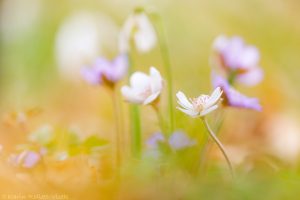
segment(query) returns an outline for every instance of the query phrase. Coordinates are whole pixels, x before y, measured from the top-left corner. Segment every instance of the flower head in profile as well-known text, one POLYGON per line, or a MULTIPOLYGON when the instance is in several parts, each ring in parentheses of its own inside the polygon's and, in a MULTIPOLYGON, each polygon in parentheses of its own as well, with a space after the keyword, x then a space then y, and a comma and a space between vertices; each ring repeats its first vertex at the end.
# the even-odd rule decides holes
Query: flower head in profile
POLYGON ((111 61, 101 57, 97 59, 96 60, 92 67, 87 67, 83 68, 81 72, 84 79, 89 83, 93 85, 103 84, 106 83, 110 85, 112 85, 120 80, 125 76, 127 72, 128 66, 127 56, 123 55, 120 55, 111 61))
POLYGON ((127 101, 131 103, 137 104, 141 104, 146 105, 152 103, 159 98, 160 95, 163 88, 163 80, 161 76, 159 71, 154 67, 152 67, 151 66, 149 75, 146 74, 142 72, 136 72, 131 75, 130 80, 130 85, 128 86, 123 86, 121 89, 122 94, 127 101))
POLYGON ((261 111, 262 108, 261 107, 257 98, 250 98, 240 93, 231 86, 230 85, 226 79, 221 76, 213 74, 213 86, 216 87, 221 87, 223 91, 223 95, 224 99, 223 103, 228 106, 240 108, 252 109, 254 110, 261 111))
POLYGON ((217 62, 219 66, 224 70, 230 80, 232 75, 235 82, 236 81, 246 85, 251 86, 258 84, 263 78, 263 71, 259 66, 260 54, 258 50, 255 46, 245 44, 244 40, 240 37, 236 36, 229 38, 223 35, 219 35, 214 41, 213 48, 217 55, 217 62))
POLYGON ((198 117, 202 117, 213 111, 218 108, 218 104, 221 99, 222 91, 220 87, 217 87, 212 93, 211 95, 200 95, 199 97, 193 98, 188 99, 184 93, 180 91, 176 94, 178 101, 177 101, 180 106, 177 107, 177 109, 194 118, 198 117))
POLYGON ((9 159, 10 163, 14 165, 14 166, 18 166, 26 168, 32 168, 38 164, 38 163, 41 159, 41 154, 34 151, 29 150, 25 150, 18 154, 12 154, 9 159))
POLYGON ((157 41, 155 29, 147 16, 143 11, 137 11, 130 16, 129 16, 127 20, 126 20, 122 29, 119 36, 119 46, 120 52, 125 53, 127 53, 130 49, 130 44, 132 40, 136 48, 139 52, 144 53, 149 51, 153 48, 155 47, 157 41))

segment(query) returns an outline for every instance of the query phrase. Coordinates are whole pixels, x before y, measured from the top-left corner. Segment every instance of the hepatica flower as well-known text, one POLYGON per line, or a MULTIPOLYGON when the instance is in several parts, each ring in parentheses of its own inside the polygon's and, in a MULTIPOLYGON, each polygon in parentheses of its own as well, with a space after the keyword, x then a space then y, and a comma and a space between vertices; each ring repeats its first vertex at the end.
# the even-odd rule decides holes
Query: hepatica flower
POLYGON ((151 66, 149 75, 146 74, 142 72, 136 72, 131 75, 130 80, 130 85, 128 86, 123 86, 121 89, 122 94, 127 101, 131 103, 137 104, 141 104, 146 105, 152 103, 159 98, 160 95, 163 88, 163 80, 161 76, 159 71, 154 67, 152 67, 151 66))
POLYGON ((260 59, 260 54, 258 50, 255 46, 245 44, 245 43, 241 37, 236 36, 229 38, 223 35, 221 35, 214 40, 213 48, 217 55, 218 62, 223 70, 225 71, 230 81, 237 81, 241 83, 246 85, 251 86, 258 84, 263 78, 263 72, 258 63, 260 59))
POLYGON ((183 132, 179 131, 175 131, 169 138, 168 141, 162 133, 156 133, 151 136, 147 141, 147 146, 152 149, 157 149, 159 143, 163 143, 168 144, 171 148, 175 150, 179 150, 194 146, 196 143, 196 141, 190 138, 183 132))
POLYGON ((178 101, 177 101, 180 106, 177 107, 177 109, 194 118, 198 117, 202 117, 213 111, 218 108, 218 104, 221 99, 222 91, 220 87, 217 87, 212 93, 211 95, 200 95, 199 97, 193 98, 188 99, 184 93, 180 91, 176 94, 178 101))
POLYGON ((130 16, 128 18, 125 22, 119 36, 119 47, 121 52, 123 53, 127 53, 130 49, 130 43, 133 42, 136 48, 139 52, 144 53, 149 51, 153 48, 155 47, 157 40, 155 29, 147 16, 144 12, 138 11, 140 12, 136 12, 130 16))
POLYGON ((101 57, 97 59, 96 60, 92 67, 87 67, 83 68, 81 72, 84 79, 89 83, 93 85, 105 84, 112 85, 114 84, 120 80, 126 75, 128 67, 128 63, 127 56, 123 55, 120 55, 111 61, 101 57))
POLYGON ((223 95, 224 99, 223 103, 228 106, 240 108, 252 109, 254 110, 261 111, 261 106, 257 98, 250 98, 240 93, 231 86, 230 85, 226 79, 221 76, 213 74, 213 86, 216 87, 221 87, 223 91, 223 95))
POLYGON ((170 137, 168 142, 171 147, 176 150, 180 150, 189 147, 194 146, 196 143, 196 141, 191 139, 184 133, 180 131, 175 131, 170 137))
POLYGON ((146 143, 149 148, 156 148, 158 147, 158 143, 161 142, 165 142, 165 138, 163 134, 159 132, 158 133, 154 133, 147 141, 146 143))
POLYGON ((39 162, 41 158, 41 154, 30 150, 26 150, 18 154, 14 154, 10 156, 10 161, 14 166, 18 166, 26 168, 31 168, 35 166, 39 162))

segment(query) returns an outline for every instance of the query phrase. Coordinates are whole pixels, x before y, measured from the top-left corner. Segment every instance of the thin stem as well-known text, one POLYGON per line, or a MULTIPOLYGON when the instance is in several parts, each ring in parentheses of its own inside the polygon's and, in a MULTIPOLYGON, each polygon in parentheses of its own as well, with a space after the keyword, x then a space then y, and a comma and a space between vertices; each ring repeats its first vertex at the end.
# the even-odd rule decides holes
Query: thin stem
MULTIPOLYGON (((205 164, 207 159, 207 155, 211 148, 212 144, 210 143, 209 142, 208 138, 206 138, 206 140, 204 142, 203 146, 204 146, 201 152, 200 168, 203 169, 205 168, 205 164)), ((221 128, 224 122, 224 112, 220 111, 223 112, 217 116, 217 119, 215 125, 215 135, 218 136, 221 128)))
MULTIPOLYGON (((130 105, 130 119, 131 137, 131 149, 133 157, 139 158, 140 157, 141 149, 141 126, 139 109, 137 105, 130 105)), ((129 75, 131 75, 133 73, 134 69, 134 65, 133 60, 130 56, 130 54, 128 54, 129 62, 129 75)))
POLYGON ((217 137, 216 136, 209 126, 205 117, 203 118, 202 119, 204 124, 209 134, 217 145, 221 151, 226 160, 227 163, 230 170, 231 175, 234 179, 234 173, 232 165, 228 157, 224 147, 217 137))
POLYGON ((156 32, 157 30, 159 44, 164 67, 166 72, 166 76, 168 88, 168 108, 170 120, 169 123, 170 129, 169 134, 173 132, 174 130, 174 115, 173 96, 173 87, 172 74, 171 63, 169 55, 169 49, 167 44, 167 40, 165 35, 165 31, 160 15, 154 12, 153 16, 155 17, 153 21, 154 21, 154 25, 156 25, 156 32))
POLYGON ((165 129, 163 117, 159 109, 158 103, 154 103, 156 104, 152 104, 152 106, 156 113, 159 123, 160 128, 162 133, 165 133, 165 129))

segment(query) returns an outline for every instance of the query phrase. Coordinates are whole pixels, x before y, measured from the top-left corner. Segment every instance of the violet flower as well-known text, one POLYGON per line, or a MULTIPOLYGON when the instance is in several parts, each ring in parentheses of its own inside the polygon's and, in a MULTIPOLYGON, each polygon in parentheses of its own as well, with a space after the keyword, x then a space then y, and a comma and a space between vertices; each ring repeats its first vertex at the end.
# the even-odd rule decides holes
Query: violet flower
POLYGON ((97 59, 96 60, 92 67, 87 67, 83 68, 81 72, 84 79, 89 83, 93 85, 97 85, 105 83, 109 85, 113 85, 120 80, 126 75, 128 67, 128 63, 127 56, 123 55, 120 55, 111 61, 101 57, 97 59))
POLYGON ((156 133, 155 133, 148 139, 146 143, 149 148, 156 148, 158 147, 158 143, 161 142, 165 142, 165 139, 163 134, 159 132, 158 132, 156 133))
POLYGON ((189 147, 194 146, 196 143, 196 141, 191 139, 183 132, 179 131, 175 131, 169 138, 167 141, 165 137, 162 133, 159 133, 159 132, 152 135, 146 142, 148 147, 152 149, 157 149, 159 143, 164 143, 168 145, 174 150, 180 150, 189 147))
POLYGON ((191 139, 184 133, 180 131, 175 131, 170 137, 168 141, 170 146, 174 149, 176 150, 180 150, 189 147, 194 146, 196 143, 196 141, 191 139))
POLYGON ((230 85, 226 79, 219 75, 213 74, 212 80, 213 84, 213 87, 221 87, 223 91, 223 95, 224 99, 223 103, 228 106, 240 108, 252 109, 255 110, 260 111, 263 109, 262 108, 257 98, 251 98, 244 95, 240 93, 231 86, 230 85))
POLYGON ((260 59, 260 54, 258 50, 255 46, 245 44, 244 40, 240 37, 236 36, 229 38, 223 35, 216 37, 213 46, 213 48, 217 55, 218 62, 220 66, 225 72, 227 75, 228 79, 234 79, 230 81, 237 81, 245 85, 252 86, 258 84, 263 78, 263 72, 258 63, 260 59))
POLYGON ((9 159, 11 163, 15 166, 20 166, 26 168, 33 168, 41 159, 41 155, 39 153, 29 150, 25 150, 19 154, 15 154, 11 155, 9 159))

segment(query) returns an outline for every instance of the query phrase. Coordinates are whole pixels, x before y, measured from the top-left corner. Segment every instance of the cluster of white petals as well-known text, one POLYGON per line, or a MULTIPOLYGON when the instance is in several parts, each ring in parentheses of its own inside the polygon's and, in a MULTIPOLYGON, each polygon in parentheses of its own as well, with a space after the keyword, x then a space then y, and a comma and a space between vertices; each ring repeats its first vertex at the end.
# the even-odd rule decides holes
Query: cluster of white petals
POLYGON ((142 12, 138 13, 135 13, 128 17, 128 19, 126 20, 122 29, 119 36, 119 48, 121 53, 127 53, 130 49, 130 43, 132 40, 136 48, 139 52, 144 53, 150 51, 155 46, 157 41, 156 34, 155 30, 152 24, 146 14, 142 12))
POLYGON ((130 85, 128 86, 123 86, 121 89, 122 94, 127 101, 131 103, 137 104, 141 104, 146 105, 151 103, 157 99, 161 93, 161 92, 163 88, 163 80, 161 76, 159 71, 154 67, 151 67, 150 70, 149 75, 146 74, 142 72, 136 72, 131 75, 130 80, 130 85))
POLYGON ((222 94, 222 90, 218 86, 212 93, 209 97, 209 95, 200 95, 200 96, 196 98, 192 98, 188 99, 184 93, 180 91, 176 94, 178 101, 177 100, 178 104, 182 107, 177 107, 179 110, 190 116, 194 118, 198 117, 202 117, 213 111, 218 108, 218 104, 221 99, 222 94))

